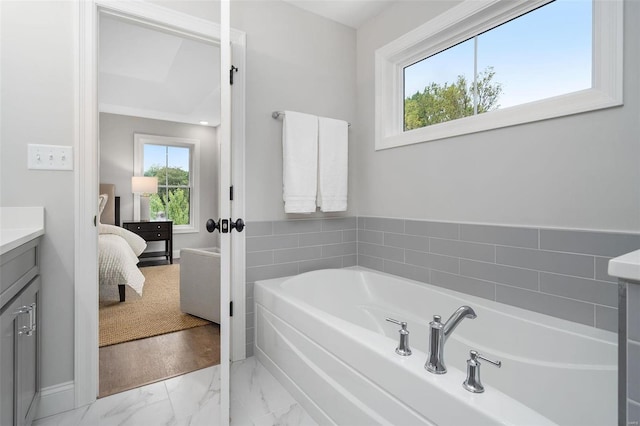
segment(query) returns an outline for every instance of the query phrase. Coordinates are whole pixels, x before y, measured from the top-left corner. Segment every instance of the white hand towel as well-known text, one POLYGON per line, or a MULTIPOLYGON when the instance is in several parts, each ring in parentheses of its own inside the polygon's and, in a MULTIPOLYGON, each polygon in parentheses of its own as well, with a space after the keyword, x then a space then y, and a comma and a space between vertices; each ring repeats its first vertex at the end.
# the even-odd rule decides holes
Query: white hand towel
POLYGON ((348 171, 348 122, 329 118, 319 117, 318 121, 319 143, 319 161, 318 172, 319 176, 318 205, 323 212, 347 211, 348 171))
POLYGON ((318 118, 312 115, 289 111, 285 111, 285 116, 283 124, 283 197, 286 213, 310 213, 315 212, 316 208, 318 153, 318 118))

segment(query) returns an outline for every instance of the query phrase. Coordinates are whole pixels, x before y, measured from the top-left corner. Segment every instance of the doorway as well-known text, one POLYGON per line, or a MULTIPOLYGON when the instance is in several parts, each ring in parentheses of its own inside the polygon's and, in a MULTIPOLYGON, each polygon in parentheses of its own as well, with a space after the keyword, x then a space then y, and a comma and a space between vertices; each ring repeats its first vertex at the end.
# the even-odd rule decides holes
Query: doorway
MULTIPOLYGON (((76 170, 76 209, 78 218, 76 222, 75 303, 75 355, 74 406, 79 407, 94 402, 97 389, 98 356, 97 315, 97 285, 91 286, 86 283, 96 282, 97 232, 94 226, 99 179, 97 172, 98 156, 97 69, 97 21, 100 13, 108 13, 164 26, 173 30, 196 36, 217 37, 221 32, 218 24, 148 3, 96 1, 78 2, 79 66, 80 70, 77 83, 79 97, 78 144, 76 170)), ((233 102, 231 112, 233 119, 230 129, 232 145, 233 163, 226 166, 232 168, 232 183, 235 189, 233 212, 237 217, 244 216, 244 101, 245 33, 231 29, 230 34, 234 65, 237 69, 234 86, 231 96, 233 102)), ((229 326, 232 330, 231 359, 243 359, 245 350, 244 341, 245 325, 244 302, 244 234, 233 233, 233 261, 231 266, 232 296, 236 302, 234 306, 234 317, 229 326)), ((222 336, 223 354, 225 341, 225 319, 223 318, 222 336)), ((229 197, 227 188, 219 193, 220 198, 229 197)), ((222 374, 223 393, 229 393, 222 374)), ((227 328, 226 342, 229 338, 229 328, 227 328)), ((223 364, 227 363, 223 356, 223 364)))
POLYGON ((219 305, 219 269, 220 256, 218 236, 205 231, 202 218, 218 217, 218 127, 220 123, 220 50, 218 40, 178 33, 167 28, 103 12, 98 16, 98 80, 99 174, 100 188, 109 188, 120 200, 116 232, 131 232, 142 239, 146 247, 134 272, 145 278, 140 288, 125 286, 126 297, 122 302, 109 279, 114 263, 105 264, 104 244, 111 242, 113 229, 101 224, 99 228, 99 398, 219 364, 220 360, 220 309, 199 304, 199 299, 208 299, 219 305), (151 183, 149 189, 136 187, 151 183), (148 192, 139 194, 140 188, 148 192))

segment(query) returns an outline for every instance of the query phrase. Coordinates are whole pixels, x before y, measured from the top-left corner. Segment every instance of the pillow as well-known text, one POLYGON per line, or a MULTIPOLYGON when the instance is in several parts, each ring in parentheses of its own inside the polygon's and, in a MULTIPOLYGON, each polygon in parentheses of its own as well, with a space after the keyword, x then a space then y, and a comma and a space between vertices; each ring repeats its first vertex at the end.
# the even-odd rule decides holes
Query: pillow
POLYGON ((147 245, 146 241, 142 238, 136 234, 124 228, 112 225, 104 224, 99 224, 99 234, 112 234, 117 235, 125 239, 135 254, 137 257, 146 249, 147 245))
POLYGON ((98 222, 101 223, 100 221, 101 215, 107 203, 108 199, 108 195, 106 194, 101 194, 99 195, 98 204, 98 210, 99 208, 98 215, 98 222))

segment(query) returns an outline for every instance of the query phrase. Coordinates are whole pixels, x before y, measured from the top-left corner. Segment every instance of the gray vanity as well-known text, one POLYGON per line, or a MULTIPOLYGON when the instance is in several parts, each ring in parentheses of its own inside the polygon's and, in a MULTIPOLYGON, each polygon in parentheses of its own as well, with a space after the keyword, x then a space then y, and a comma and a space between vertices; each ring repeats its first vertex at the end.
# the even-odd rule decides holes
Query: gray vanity
POLYGON ((44 211, 42 207, 17 208, 2 207, 0 211, 0 408, 0 425, 15 426, 30 425, 36 412, 40 396, 40 352, 41 344, 39 312, 42 307, 40 303, 41 288, 40 265, 40 244, 44 229, 44 211))

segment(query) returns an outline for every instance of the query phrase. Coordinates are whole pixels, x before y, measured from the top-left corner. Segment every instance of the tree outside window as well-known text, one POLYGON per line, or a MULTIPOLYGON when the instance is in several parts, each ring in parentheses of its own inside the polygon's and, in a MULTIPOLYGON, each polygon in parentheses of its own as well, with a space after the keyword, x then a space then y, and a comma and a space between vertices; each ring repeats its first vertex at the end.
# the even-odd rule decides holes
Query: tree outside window
POLYGON ((158 193, 150 196, 150 208, 151 220, 172 220, 175 225, 190 225, 190 216, 192 187, 190 170, 191 158, 191 150, 187 147, 164 145, 144 144, 144 176, 154 176, 158 178, 158 193))

